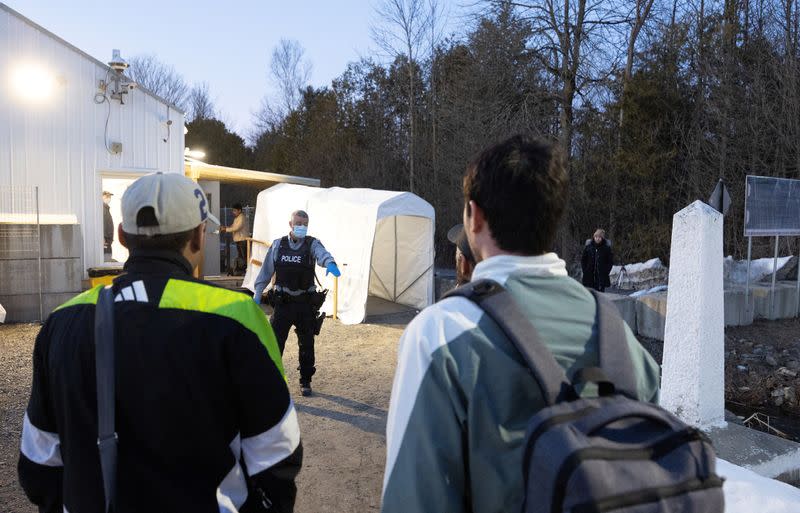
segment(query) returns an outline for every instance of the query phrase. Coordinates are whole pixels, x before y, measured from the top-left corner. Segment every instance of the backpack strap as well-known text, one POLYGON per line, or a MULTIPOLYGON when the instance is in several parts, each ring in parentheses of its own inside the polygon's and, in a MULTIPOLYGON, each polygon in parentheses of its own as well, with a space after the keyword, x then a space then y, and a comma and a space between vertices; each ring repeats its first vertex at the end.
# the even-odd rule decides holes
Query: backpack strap
POLYGON ((463 297, 477 304, 499 327, 520 353, 532 372, 542 392, 545 402, 549 405, 576 398, 575 393, 564 371, 556 361, 549 349, 543 344, 537 330, 521 311, 511 294, 502 286, 493 280, 483 279, 466 284, 447 293, 444 297, 463 297))
POLYGON ((637 383, 625 332, 623 321, 616 306, 601 293, 595 290, 591 290, 597 304, 598 346, 600 367, 607 376, 613 376, 612 381, 617 392, 627 396, 633 399, 637 399, 637 383))
POLYGON ((95 323, 94 327, 98 427, 98 445, 105 500, 105 512, 110 511, 115 498, 116 488, 117 444, 117 434, 115 430, 115 373, 113 295, 111 287, 105 287, 101 289, 95 311, 95 323))

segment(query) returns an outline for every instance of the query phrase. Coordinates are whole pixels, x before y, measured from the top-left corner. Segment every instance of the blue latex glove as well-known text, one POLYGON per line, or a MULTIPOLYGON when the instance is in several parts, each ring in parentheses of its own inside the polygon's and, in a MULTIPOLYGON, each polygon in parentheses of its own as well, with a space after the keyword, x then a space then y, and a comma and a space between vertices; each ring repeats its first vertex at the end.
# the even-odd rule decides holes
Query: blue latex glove
POLYGON ((337 278, 341 276, 341 272, 340 271, 334 262, 330 262, 326 267, 326 276, 329 274, 333 274, 333 276, 337 278))

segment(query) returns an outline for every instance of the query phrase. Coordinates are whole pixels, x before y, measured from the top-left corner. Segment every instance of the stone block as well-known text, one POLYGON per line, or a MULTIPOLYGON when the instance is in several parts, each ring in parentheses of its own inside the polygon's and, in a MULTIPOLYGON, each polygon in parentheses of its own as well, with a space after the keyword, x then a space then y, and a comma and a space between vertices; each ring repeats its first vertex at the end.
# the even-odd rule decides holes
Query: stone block
POLYGON ((655 293, 642 296, 635 299, 636 323, 636 333, 646 337, 664 341, 665 326, 667 311, 667 292, 657 292, 655 293))
MULTIPOLYGON (((39 302, 39 295, 38 294, 0 295, 0 302, 7 311, 6 322, 30 322, 43 320, 40 315, 39 302)), ((68 292, 66 293, 54 293, 42 294, 43 311, 43 315, 45 319, 54 309, 67 301, 80 292, 68 292)))
MULTIPOLYGON (((7 295, 38 294, 39 288, 38 278, 39 268, 37 259, 27 259, 25 260, 0 260, 0 275, 2 279, 0 283, 0 294, 7 295)), ((71 258, 67 259, 45 259, 41 260, 42 268, 42 291, 48 293, 60 293, 77 291, 81 290, 81 283, 83 272, 80 258, 71 258)))
POLYGON ((76 224, 71 225, 41 225, 41 238, 42 258, 82 258, 83 246, 81 226, 76 224))
POLYGON ((796 316, 797 299, 796 282, 777 282, 775 288, 774 311, 770 312, 771 294, 771 285, 760 285, 751 287, 751 292, 754 304, 753 305, 754 318, 759 319, 774 319, 791 318, 796 316))
POLYGON ((628 324, 633 333, 637 333, 636 318, 636 299, 629 296, 613 294, 605 294, 617 307, 623 320, 628 324))
MULTIPOLYGON (((39 233, 41 252, 41 257, 46 259, 55 258, 82 258, 83 247, 81 226, 76 224, 65 224, 63 225, 40 225, 39 233)), ((32 229, 35 234, 36 225, 3 225, 2 230, 5 236, 0 237, 0 260, 24 259, 37 258, 39 252, 37 247, 28 248, 22 241, 23 237, 27 238, 32 229)))
POLYGON ((745 288, 736 286, 729 288, 724 291, 724 314, 726 326, 743 326, 752 324, 753 320, 753 298, 750 294, 748 301, 750 305, 749 309, 745 299, 745 288))

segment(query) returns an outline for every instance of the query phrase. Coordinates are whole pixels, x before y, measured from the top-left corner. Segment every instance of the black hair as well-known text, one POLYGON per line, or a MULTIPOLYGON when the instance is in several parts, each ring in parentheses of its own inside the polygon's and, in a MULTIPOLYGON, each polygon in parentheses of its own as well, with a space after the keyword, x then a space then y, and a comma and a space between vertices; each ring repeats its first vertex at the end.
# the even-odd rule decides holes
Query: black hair
POLYGON ((522 135, 516 135, 484 150, 469 164, 463 180, 463 191, 465 203, 473 200, 483 211, 495 242, 503 250, 518 253, 536 255, 550 251, 568 198, 568 178, 562 154, 557 147, 545 141, 522 135))

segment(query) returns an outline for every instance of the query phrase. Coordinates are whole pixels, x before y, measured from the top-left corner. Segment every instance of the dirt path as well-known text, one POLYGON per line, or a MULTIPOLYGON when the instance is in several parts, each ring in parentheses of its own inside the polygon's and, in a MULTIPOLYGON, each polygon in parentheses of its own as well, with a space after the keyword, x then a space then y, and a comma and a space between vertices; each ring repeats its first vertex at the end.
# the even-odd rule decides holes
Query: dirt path
MULTIPOLYGON (((402 330, 402 325, 368 324, 345 326, 327 319, 316 346, 318 372, 314 379, 314 397, 302 397, 299 393, 297 362, 297 343, 293 332, 287 342, 284 360, 288 381, 297 407, 304 446, 304 466, 298 480, 298 497, 295 511, 299 513, 318 513, 351 511, 366 512, 379 510, 385 455, 385 428, 387 411, 396 360, 396 345, 402 330)), ((17 483, 16 467, 22 419, 30 387, 30 356, 39 325, 0 325, 0 513, 32 513, 36 511, 27 501, 17 483)))

